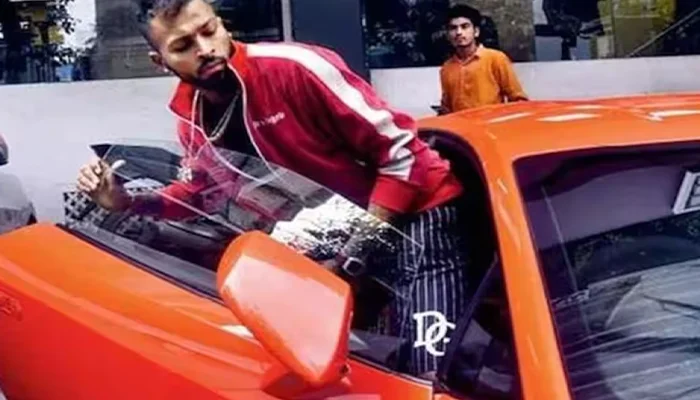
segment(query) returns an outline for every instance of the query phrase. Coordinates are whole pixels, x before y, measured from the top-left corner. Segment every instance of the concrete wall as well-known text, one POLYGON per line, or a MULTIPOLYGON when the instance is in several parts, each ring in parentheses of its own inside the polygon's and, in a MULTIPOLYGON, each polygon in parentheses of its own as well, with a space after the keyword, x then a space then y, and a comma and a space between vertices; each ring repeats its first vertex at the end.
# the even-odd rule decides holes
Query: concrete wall
MULTIPOLYGON (((90 158, 89 144, 110 139, 129 138, 174 139, 174 120, 165 106, 176 81, 172 78, 149 78, 145 79, 103 81, 38 85, 0 86, 0 133, 6 137, 11 151, 10 165, 2 168, 18 175, 37 208, 39 218, 55 220, 62 216, 60 193, 67 184, 72 186, 79 167, 90 158)), ((700 68, 700 57, 664 58, 597 61, 532 63, 516 65, 525 87, 533 98, 544 99, 580 98, 644 93, 700 90, 700 79, 696 76, 700 68)), ((379 93, 395 106, 417 116, 431 114, 430 105, 439 102, 438 72, 436 68, 372 71, 372 80, 379 93)))
MULTIPOLYGON (((589 98, 649 93, 692 91, 700 91, 700 56, 685 56, 683 57, 666 57, 600 60, 545 62, 517 63, 515 67, 522 84, 530 97, 534 99, 556 99, 589 98)), ((428 115, 432 113, 430 105, 439 103, 440 96, 439 75, 439 67, 428 68, 373 70, 371 76, 376 90, 391 104, 414 115, 428 115)))
POLYGON ((165 105, 175 82, 169 78, 150 78, 148 79, 103 81, 30 85, 0 86, 0 132, 7 140, 10 150, 10 164, 1 168, 5 171, 19 175, 29 196, 35 203, 39 219, 56 220, 62 216, 61 201, 61 189, 73 184, 79 167, 93 156, 88 146, 92 143, 116 138, 137 138, 174 139, 174 121, 165 105))

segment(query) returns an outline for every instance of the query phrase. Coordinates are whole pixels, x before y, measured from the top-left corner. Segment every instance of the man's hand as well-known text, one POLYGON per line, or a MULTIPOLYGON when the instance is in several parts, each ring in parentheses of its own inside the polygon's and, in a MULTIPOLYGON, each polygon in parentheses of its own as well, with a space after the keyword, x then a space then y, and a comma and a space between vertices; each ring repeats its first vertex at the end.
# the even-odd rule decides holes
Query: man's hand
POLYGON ((88 195, 96 204, 105 209, 112 211, 125 211, 131 204, 131 198, 122 186, 116 182, 113 171, 124 163, 118 161, 111 167, 101 159, 96 158, 81 168, 77 180, 77 186, 80 191, 88 195))
POLYGON ((369 259, 377 250, 389 245, 393 238, 393 232, 390 223, 395 217, 395 213, 383 207, 372 204, 368 209, 369 214, 354 223, 351 235, 333 259, 323 261, 321 264, 330 271, 348 280, 357 278, 365 273, 369 259), (342 267, 346 266, 347 270, 342 267))

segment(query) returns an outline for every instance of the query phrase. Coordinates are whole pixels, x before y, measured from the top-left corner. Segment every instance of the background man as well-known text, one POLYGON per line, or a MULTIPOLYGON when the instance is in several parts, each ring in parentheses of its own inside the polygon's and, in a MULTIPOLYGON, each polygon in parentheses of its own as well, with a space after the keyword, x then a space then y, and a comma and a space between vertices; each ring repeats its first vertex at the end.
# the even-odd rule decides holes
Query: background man
POLYGON ((515 101, 528 100, 520 84, 510 61, 507 55, 500 51, 487 48, 479 43, 480 30, 482 17, 479 11, 466 5, 459 5, 451 8, 448 14, 448 38, 455 50, 455 54, 443 64, 440 73, 442 92, 441 113, 449 113, 486 105, 502 103, 506 101, 515 101))

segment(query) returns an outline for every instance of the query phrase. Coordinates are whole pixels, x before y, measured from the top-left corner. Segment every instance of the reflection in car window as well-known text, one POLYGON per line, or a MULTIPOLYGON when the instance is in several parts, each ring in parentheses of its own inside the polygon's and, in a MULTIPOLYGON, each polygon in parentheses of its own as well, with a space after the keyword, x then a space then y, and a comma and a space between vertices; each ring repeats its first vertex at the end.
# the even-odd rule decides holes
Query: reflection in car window
POLYGON ((506 400, 520 398, 520 384, 511 326, 510 312, 500 262, 495 261, 476 291, 473 299, 474 305, 473 313, 465 316, 459 323, 456 333, 462 337, 451 349, 452 353, 448 355, 445 373, 441 373, 440 378, 450 390, 470 397, 506 400))
POLYGON ((700 212, 697 207, 700 188, 696 173, 700 164, 700 149, 697 143, 672 146, 667 145, 583 154, 571 153, 527 158, 516 163, 516 169, 527 206, 528 215, 545 277, 572 391, 576 399, 687 399, 700 397, 698 352, 700 341, 700 212))
MULTIPOLYGON (((66 226, 73 232, 105 246, 138 266, 213 298, 218 297, 215 286, 215 273, 220 258, 230 242, 245 232, 262 231, 300 253, 316 261, 320 268, 356 243, 372 254, 372 263, 380 264, 396 254, 399 245, 406 246, 415 254, 417 262, 421 261, 422 245, 412 240, 390 225, 378 220, 366 211, 348 200, 304 177, 255 157, 207 145, 194 157, 182 157, 180 147, 175 142, 144 142, 94 146, 93 150, 111 165, 122 164, 115 172, 118 179, 129 192, 141 199, 158 199, 159 202, 141 201, 134 208, 122 213, 111 213, 98 207, 84 196, 75 192, 67 193, 66 226), (171 194, 174 189, 180 191, 177 200, 171 194), (183 190, 189 191, 187 196, 182 195, 183 190)), ((409 344, 402 338, 384 334, 380 329, 388 304, 403 294, 393 285, 398 284, 390 267, 396 263, 368 266, 366 275, 352 278, 336 268, 331 270, 352 283, 356 297, 365 301, 356 301, 355 320, 351 350, 356 354, 393 368, 398 366, 398 351, 409 344)))
MULTIPOLYGON (((2 0, 0 4, 0 84, 40 83, 152 77, 165 75, 159 68, 155 68, 148 56, 149 47, 135 23, 134 0, 71 0, 49 1, 25 0, 2 0)), ((266 41, 276 42, 283 40, 282 23, 282 5, 280 0, 217 0, 212 2, 227 29, 235 39, 245 42, 266 41)))

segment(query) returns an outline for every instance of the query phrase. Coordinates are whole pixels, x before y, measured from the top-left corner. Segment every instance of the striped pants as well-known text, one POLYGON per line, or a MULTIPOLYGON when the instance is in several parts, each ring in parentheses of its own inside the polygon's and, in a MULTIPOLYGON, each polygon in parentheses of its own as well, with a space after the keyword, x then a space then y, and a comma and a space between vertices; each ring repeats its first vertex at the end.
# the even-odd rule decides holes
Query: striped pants
POLYGON ((451 334, 467 303, 467 277, 465 272, 469 265, 464 221, 459 207, 454 203, 450 203, 410 217, 400 223, 398 227, 409 240, 404 240, 393 257, 395 275, 392 280, 392 285, 397 294, 392 305, 389 320, 388 334, 403 339, 404 345, 398 357, 399 369, 417 376, 430 371, 436 371, 445 350, 451 334), (420 248, 411 243, 421 243, 420 248))

